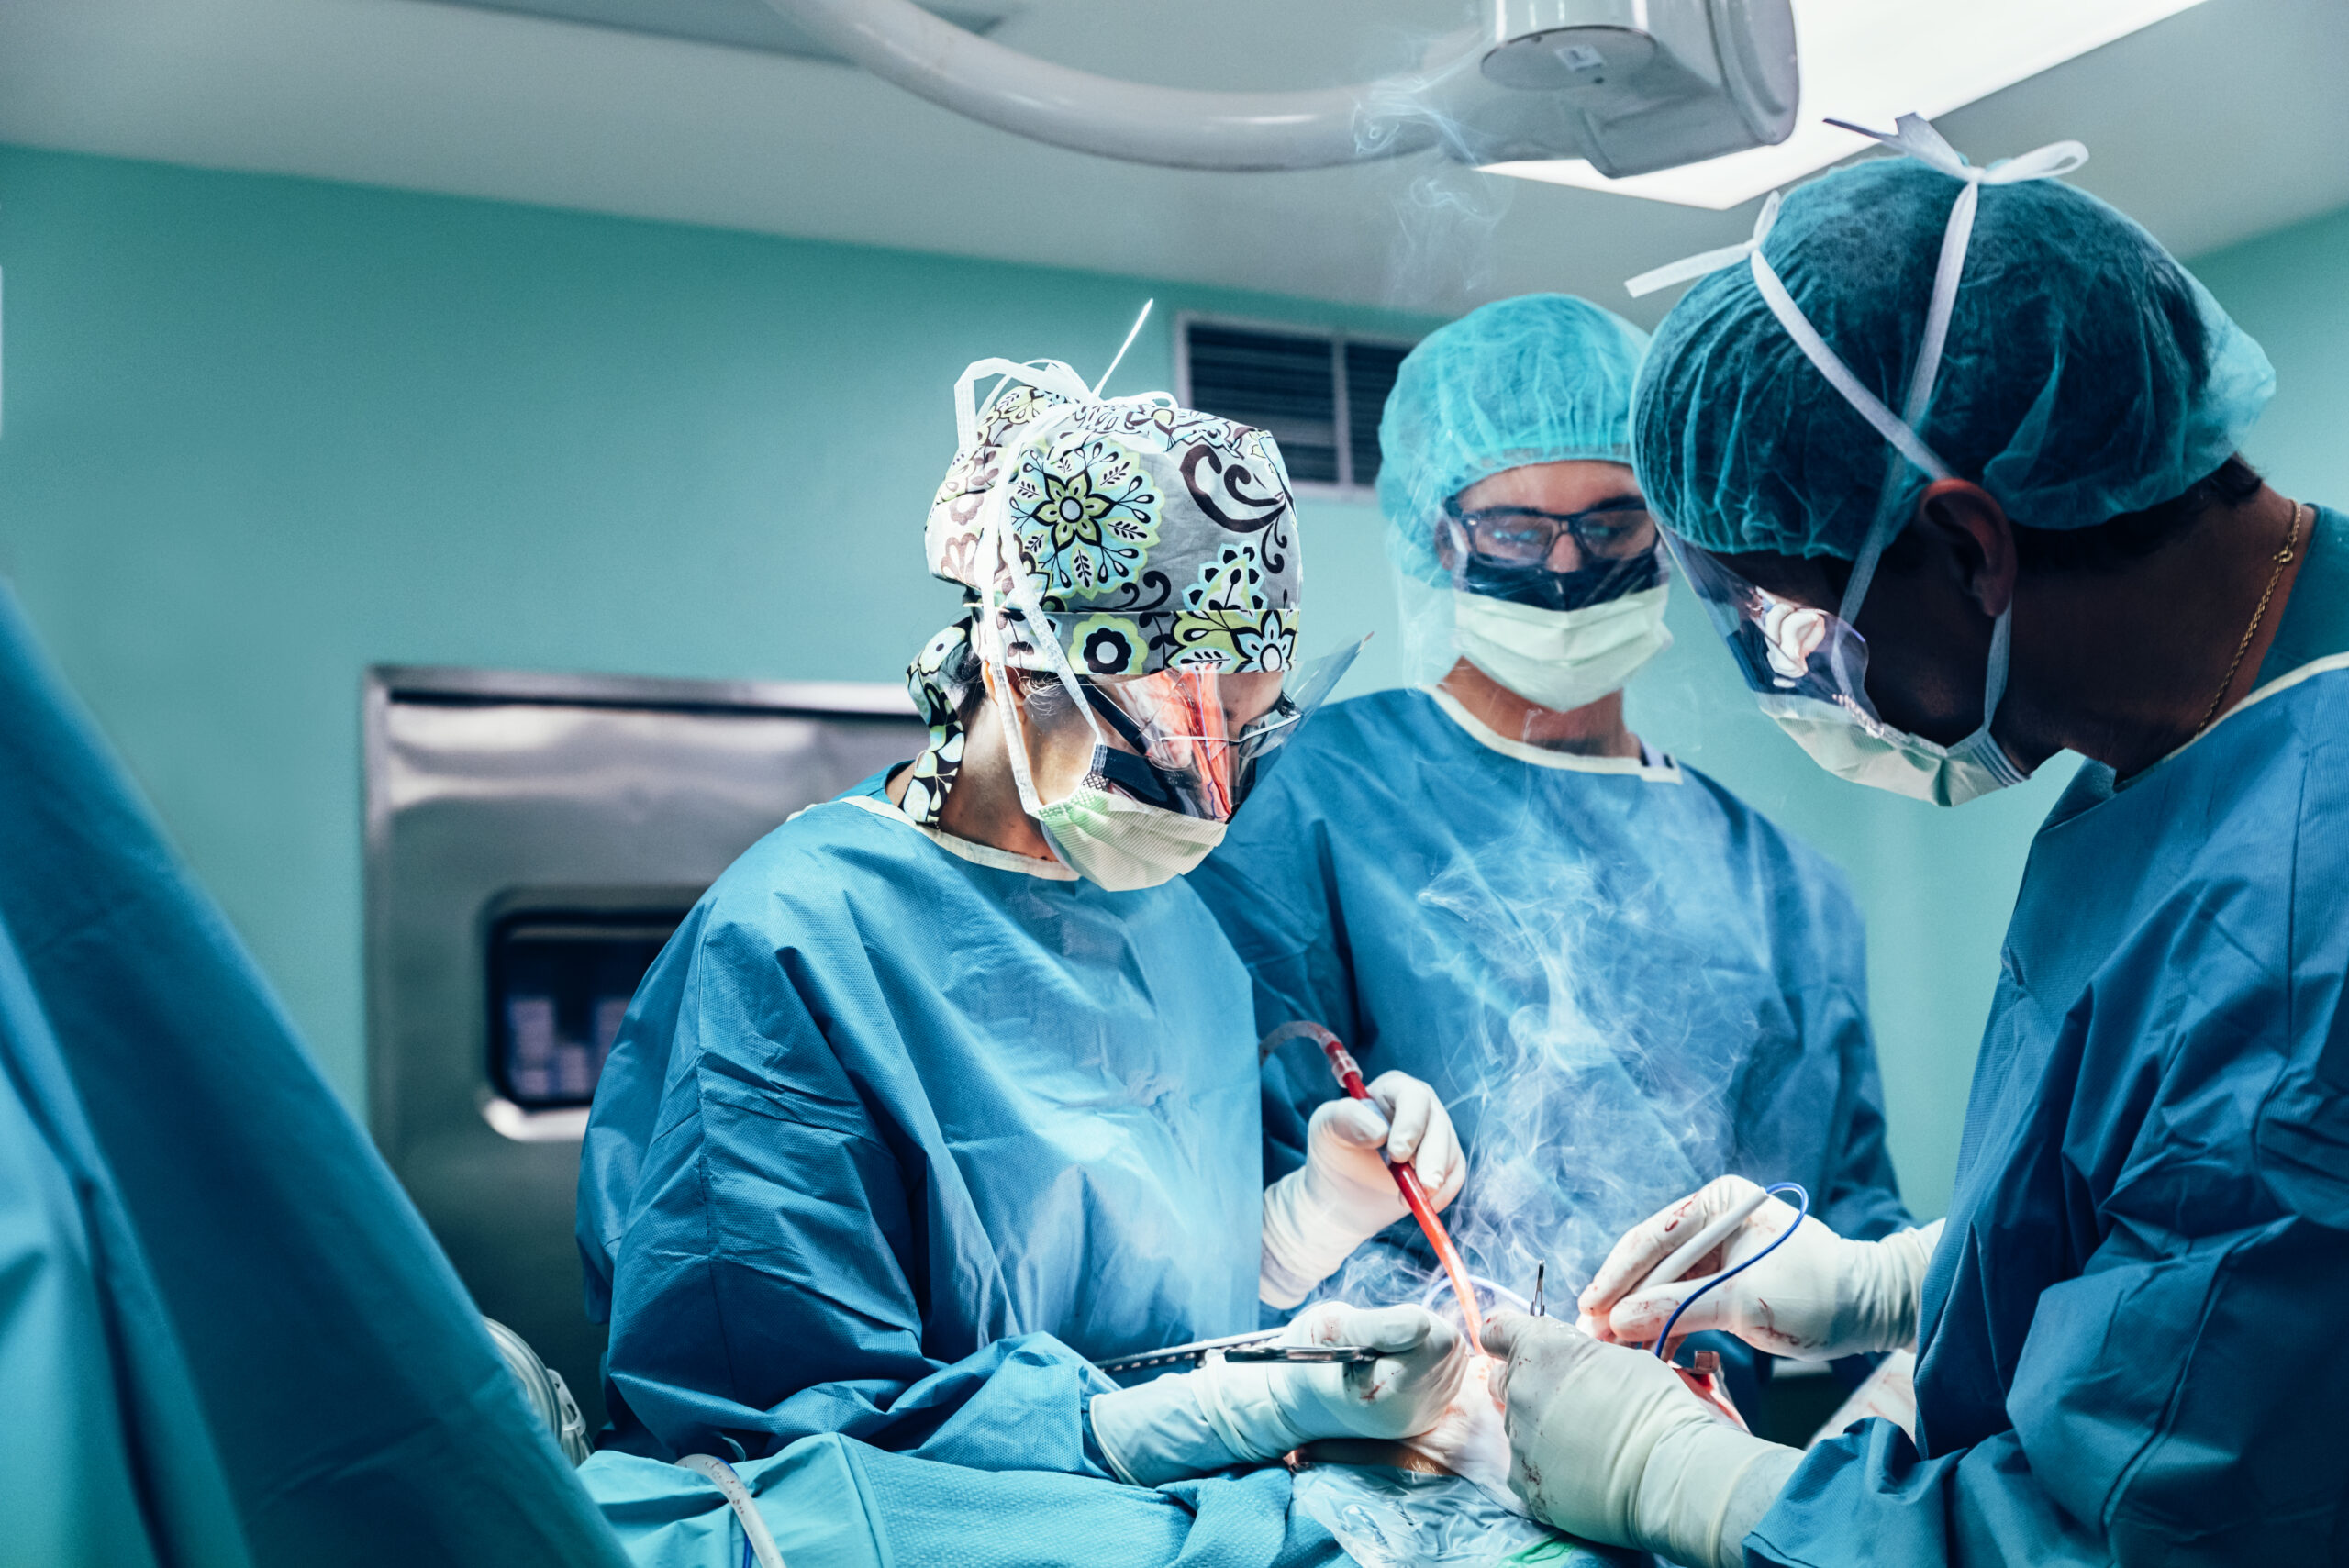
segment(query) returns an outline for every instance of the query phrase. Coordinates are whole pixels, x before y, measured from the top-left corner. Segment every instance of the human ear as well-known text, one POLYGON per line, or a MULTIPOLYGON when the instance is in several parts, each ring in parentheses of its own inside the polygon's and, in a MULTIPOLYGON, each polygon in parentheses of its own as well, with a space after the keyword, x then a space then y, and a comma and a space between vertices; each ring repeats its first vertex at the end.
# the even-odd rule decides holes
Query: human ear
POLYGON ((1964 588, 1987 616, 1996 617, 2012 605, 2019 566, 2012 527, 2001 506, 1981 487, 1965 480, 1946 479, 1931 484, 1918 500, 1915 524, 1923 538, 1947 550, 1955 560, 1964 588))

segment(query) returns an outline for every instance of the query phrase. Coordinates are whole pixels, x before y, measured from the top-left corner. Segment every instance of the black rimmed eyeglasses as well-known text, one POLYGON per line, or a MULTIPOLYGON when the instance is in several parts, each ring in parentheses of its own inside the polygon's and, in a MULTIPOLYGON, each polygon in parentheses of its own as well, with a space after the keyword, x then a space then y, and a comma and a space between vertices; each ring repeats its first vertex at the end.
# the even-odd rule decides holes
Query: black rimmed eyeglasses
POLYGON ((1657 539, 1656 524, 1642 497, 1628 495, 1575 513, 1556 513, 1531 507, 1498 506, 1463 510, 1455 499, 1445 502, 1444 512, 1468 550, 1492 561, 1536 566, 1546 562, 1563 533, 1571 537, 1586 561, 1597 562, 1625 562, 1653 550, 1657 539))

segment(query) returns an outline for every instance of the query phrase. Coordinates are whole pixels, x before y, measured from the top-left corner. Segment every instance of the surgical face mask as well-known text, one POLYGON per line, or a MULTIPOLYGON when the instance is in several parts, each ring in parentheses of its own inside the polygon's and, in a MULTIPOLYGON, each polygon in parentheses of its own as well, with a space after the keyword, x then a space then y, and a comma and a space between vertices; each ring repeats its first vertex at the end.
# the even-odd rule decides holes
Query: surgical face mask
POLYGON ((2021 782, 2029 776, 2014 764, 1989 728, 2002 696, 2008 673, 2010 615, 1997 617, 1986 674, 1985 703, 1981 724, 1959 743, 1946 747, 1880 722, 1856 723, 1844 712, 1794 698, 1763 698, 1763 709, 1815 761, 1837 776, 1941 806, 1955 806, 2021 782))
POLYGON ((1196 868, 1223 840, 1229 822, 1190 817, 1141 802, 1108 784, 1101 773, 1092 771, 1068 797, 1051 803, 1032 802, 1033 788, 1027 780, 1017 718, 1010 718, 1010 749, 1025 806, 1044 832, 1057 857, 1084 877, 1110 891, 1131 891, 1160 885, 1196 868))
POLYGON ((1664 620, 1668 585, 1661 584, 1584 608, 1560 610, 1538 607, 1465 591, 1454 591, 1455 645, 1462 655, 1501 685, 1546 708, 1562 711, 1578 708, 1620 688, 1632 673, 1672 644, 1664 620))
POLYGON ((1675 539, 1669 541, 1682 570, 1734 653, 1763 709, 1816 761, 1841 777, 1935 804, 1953 806, 2026 779, 1990 732, 2009 675, 2011 608, 1996 617, 1986 669, 1983 715, 1977 728, 1954 745, 1942 745, 1884 723, 1865 691, 1866 646, 1853 626, 1883 551, 1909 519, 1891 506, 1907 463, 1938 482, 1954 474, 1917 432, 1932 397, 1983 183, 2014 183, 2066 173, 2087 156, 2076 142, 2058 143, 1985 170, 1969 165, 1921 118, 1903 116, 1893 137, 1859 129, 1947 173, 1959 183, 1942 246, 1915 368, 1899 417, 1863 384, 1802 313, 1762 249, 1779 206, 1775 194, 1765 203, 1752 242, 1676 264, 1632 281, 1634 294, 1742 260, 1749 265, 1763 300, 1808 360, 1894 450, 1884 492, 1887 505, 1863 543, 1836 614, 1769 595, 1708 551, 1675 539))
MULTIPOLYGON (((1240 774, 1232 746, 1217 744, 1214 734, 1161 734, 1094 687, 1079 684, 1076 696, 1058 683, 1032 689, 1024 701, 1000 665, 997 687, 1014 777, 1024 808, 1039 824, 1057 858, 1091 881, 1117 892, 1157 885, 1192 870, 1223 840, 1240 774), (1053 768, 1052 799, 1045 799, 1029 748, 1031 732, 1041 753, 1054 761, 1081 755, 1082 764, 1053 768), (1115 749, 1096 718, 1097 703, 1119 716, 1115 728, 1134 751, 1115 749)), ((1169 673, 1141 678, 1136 684, 1186 686, 1186 692, 1167 694, 1167 706, 1195 713, 1212 704, 1213 717, 1188 727, 1194 730, 1219 728, 1223 717, 1214 676, 1169 673)))
POLYGON ((1128 891, 1157 885, 1194 869, 1218 844, 1265 759, 1289 739, 1342 676, 1360 644, 1285 674, 1174 669, 1112 681, 1080 680, 1052 643, 1053 679, 1019 696, 1003 664, 994 665, 1011 766, 1023 807, 1039 824, 1058 859, 1103 888, 1128 891), (1279 693, 1269 710, 1241 728, 1231 725, 1227 705, 1239 705, 1242 682, 1274 683, 1279 693))

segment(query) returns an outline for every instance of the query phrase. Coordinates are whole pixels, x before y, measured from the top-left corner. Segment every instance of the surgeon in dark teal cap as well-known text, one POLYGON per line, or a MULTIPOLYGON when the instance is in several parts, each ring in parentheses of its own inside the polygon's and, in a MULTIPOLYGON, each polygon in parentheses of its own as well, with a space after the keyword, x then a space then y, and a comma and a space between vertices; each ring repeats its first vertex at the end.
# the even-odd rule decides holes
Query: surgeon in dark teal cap
POLYGON ((1949 806, 2015 782, 2066 750, 2087 758, 2035 840, 2001 961, 1945 1222, 1871 1242, 1765 1203, 1675 1286, 1642 1288, 1651 1263, 1704 1220, 1745 1207, 1752 1189, 1720 1182, 1628 1233, 1580 1303, 1590 1329, 1507 1316, 1491 1326, 1521 1495, 1553 1523, 1698 1564, 2341 1562, 2349 1538, 2349 1454, 2335 1431, 2349 1385, 2337 1341, 2349 1284, 2349 517, 2276 494, 2237 452, 2274 385, 2266 357, 2182 266, 2129 218, 2057 180, 2086 155, 2072 142, 1977 169, 1913 117, 1887 139, 1903 154, 1830 174, 1765 213, 1758 246, 1691 288, 1664 321, 1642 375, 1634 434, 1641 480, 1763 706, 1841 777, 1949 806), (1718 1426, 1639 1345, 1687 1301, 1677 1331, 1717 1328, 1795 1356, 1916 1347, 1914 1430, 1873 1418, 1801 1454, 1718 1426))
MULTIPOLYGON (((1586 1282, 1622 1229, 1664 1201, 1725 1173, 1802 1182, 1845 1234, 1876 1237, 1907 1222, 1889 1160, 1865 995, 1863 927, 1840 873, 1710 779, 1645 744, 1625 724, 1623 684, 1665 644, 1666 562, 1631 462, 1631 394, 1646 339, 1625 320, 1582 299, 1543 294, 1490 304, 1427 337, 1405 361, 1383 416, 1378 487, 1417 684, 1327 707, 1272 766, 1219 850, 1191 878, 1249 964, 1261 1030, 1308 1018, 1338 1031, 1369 1070, 1396 1069, 1433 1084, 1468 1146, 1472 1174, 1449 1222, 1471 1269, 1502 1302, 1586 1282)), ((1282 1046, 1267 1066, 1267 1159, 1294 1165, 1329 1075, 1308 1043, 1282 1046)), ((1442 1288, 1419 1237, 1404 1226, 1353 1262, 1335 1287, 1371 1292, 1442 1288)), ((1753 1351, 1725 1340, 1738 1384, 1752 1390, 1753 1351)))

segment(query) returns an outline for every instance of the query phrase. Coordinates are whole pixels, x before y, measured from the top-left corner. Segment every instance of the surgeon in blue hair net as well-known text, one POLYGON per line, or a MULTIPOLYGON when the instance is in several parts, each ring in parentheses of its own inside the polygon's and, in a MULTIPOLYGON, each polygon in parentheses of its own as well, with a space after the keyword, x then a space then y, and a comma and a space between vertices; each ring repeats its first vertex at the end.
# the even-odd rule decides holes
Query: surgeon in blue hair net
MULTIPOLYGON (((1191 877, 1250 966, 1261 1029, 1308 1018, 1334 1029, 1365 1063, 1424 1079, 1447 1103, 1470 1152, 1472 1176, 1450 1223, 1472 1273, 1517 1296, 1587 1279, 1620 1230, 1663 1201, 1728 1172, 1805 1183, 1843 1233, 1873 1238, 1907 1223, 1885 1146, 1881 1094, 1866 1010, 1862 923, 1840 873, 1710 779, 1646 745, 1626 727, 1622 684, 1665 645, 1666 567, 1655 524, 1630 466, 1631 392, 1645 337, 1620 317, 1579 298, 1539 294, 1487 305, 1427 337, 1404 361, 1383 415, 1378 486, 1419 684, 1330 706, 1285 751, 1219 850, 1191 877)), ((1308 1041, 1282 1048, 1267 1063, 1269 1157, 1294 1164, 1330 1075, 1308 1041)), ((1353 1260, 1340 1284, 1438 1279, 1416 1230, 1403 1225, 1353 1260)), ((1343 1260, 1329 1256, 1266 1297, 1297 1302, 1343 1260)), ((1753 1354, 1725 1338, 1734 1388, 1753 1391, 1753 1354)))
POLYGON ((1887 139, 1902 153, 1830 174, 1765 211, 1757 247, 1690 288, 1664 322, 1642 374, 1634 434, 1641 478, 1761 704, 1822 765, 1854 782, 1949 806, 2016 782, 2066 749, 2086 758, 2035 840, 2007 940, 1945 1221, 1871 1242, 1765 1202, 1678 1286, 1641 1288, 1648 1265, 1694 1224, 1743 1207, 1751 1189, 1718 1182, 1628 1233, 1580 1303, 1590 1329, 1504 1315, 1491 1328, 1520 1493, 1553 1523, 1697 1564, 2340 1562, 2349 1536, 2349 1453, 2336 1429, 2349 1390, 2338 1325, 2349 1288, 2349 517, 2278 495, 2238 454, 2273 385, 2266 357, 2186 270, 2128 217, 2056 179, 2087 156, 2072 142, 1977 169, 1913 117, 1887 139), (1915 1432, 1873 1418, 1800 1454, 1718 1425, 1639 1344, 1698 1288, 1679 1328, 1725 1329, 1779 1352, 1812 1357, 1916 1345, 1915 1432))

